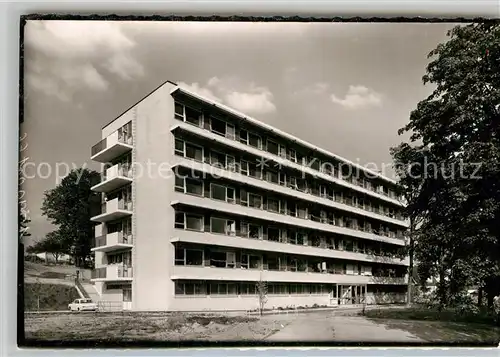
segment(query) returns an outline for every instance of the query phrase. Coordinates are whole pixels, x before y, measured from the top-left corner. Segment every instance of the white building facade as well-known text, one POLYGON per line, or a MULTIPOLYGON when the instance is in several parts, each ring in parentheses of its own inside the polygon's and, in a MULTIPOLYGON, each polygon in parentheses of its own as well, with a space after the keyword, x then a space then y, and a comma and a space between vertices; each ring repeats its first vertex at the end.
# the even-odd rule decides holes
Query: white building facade
POLYGON ((254 310, 260 305, 255 283, 263 280, 267 286, 267 307, 329 306, 341 304, 405 302, 408 260, 404 255, 404 233, 409 224, 401 218, 402 204, 394 193, 395 183, 333 154, 167 81, 102 129, 102 140, 92 147, 91 158, 106 165, 101 182, 91 189, 103 194, 102 213, 91 219, 96 222, 94 251, 96 267, 91 278, 103 301, 123 302, 123 309, 142 311, 254 310))

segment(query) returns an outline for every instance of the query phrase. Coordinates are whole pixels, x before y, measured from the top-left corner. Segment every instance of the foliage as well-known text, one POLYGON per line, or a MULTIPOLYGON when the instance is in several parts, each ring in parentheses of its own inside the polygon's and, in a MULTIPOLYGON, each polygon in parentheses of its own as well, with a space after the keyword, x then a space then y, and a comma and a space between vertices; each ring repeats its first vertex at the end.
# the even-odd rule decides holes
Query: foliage
POLYGON ((39 241, 32 246, 27 247, 27 253, 33 254, 43 253, 47 252, 53 254, 56 263, 57 265, 59 257, 63 254, 70 254, 70 249, 64 236, 61 236, 60 231, 55 231, 48 233, 44 239, 39 241))
POLYGON ((424 84, 433 84, 435 89, 429 96, 420 102, 410 116, 409 122, 399 133, 411 133, 410 143, 403 143, 392 151, 401 188, 408 200, 408 213, 422 216, 422 222, 415 231, 415 258, 421 266, 419 273, 423 274, 422 281, 431 276, 439 276, 437 293, 440 309, 452 304, 458 304, 457 299, 468 285, 476 284, 484 288, 491 306, 493 297, 500 292, 500 226, 498 222, 500 218, 500 24, 491 22, 457 26, 449 32, 449 40, 430 52, 431 61, 423 78, 424 84))
POLYGON ((409 308, 381 309, 366 310, 365 315, 370 318, 398 319, 409 320, 438 321, 459 322, 485 324, 494 325, 495 321, 494 315, 490 311, 484 310, 477 310, 473 312, 469 311, 464 311, 460 314, 457 314, 455 309, 444 309, 440 310, 436 308, 420 307, 413 307, 409 308))
POLYGON ((62 250, 69 253, 75 257, 75 263, 79 266, 83 266, 90 255, 90 250, 92 245, 93 231, 94 225, 89 219, 99 212, 100 197, 98 193, 91 191, 91 187, 98 183, 100 179, 99 173, 84 168, 72 170, 63 180, 60 185, 46 192, 42 207, 42 212, 54 224, 58 226, 58 230, 52 233, 62 245, 62 250))
POLYGON ((260 315, 262 315, 265 305, 267 302, 268 287, 267 282, 262 280, 262 277, 256 284, 256 288, 258 296, 259 302, 259 311, 260 315))

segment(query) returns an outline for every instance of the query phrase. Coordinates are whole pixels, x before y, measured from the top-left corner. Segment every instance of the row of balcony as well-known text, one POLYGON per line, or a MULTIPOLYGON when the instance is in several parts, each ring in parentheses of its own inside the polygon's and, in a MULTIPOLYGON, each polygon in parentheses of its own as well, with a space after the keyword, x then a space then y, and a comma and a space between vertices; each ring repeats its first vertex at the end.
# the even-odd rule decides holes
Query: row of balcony
POLYGON ((283 165, 307 174, 321 178, 340 185, 390 202, 399 206, 403 206, 400 200, 396 197, 394 193, 385 192, 378 187, 371 185, 367 185, 366 181, 353 178, 346 179, 339 174, 322 172, 313 168, 290 160, 287 156, 278 155, 244 144, 232 138, 222 137, 216 133, 210 131, 185 122, 179 122, 172 126, 171 131, 181 130, 208 140, 212 140, 221 144, 228 146, 233 149, 243 151, 272 162, 274 161, 279 165, 283 165))
POLYGON ((285 187, 278 179, 274 182, 264 178, 260 170, 257 173, 250 170, 243 172, 243 167, 236 165, 229 166, 219 165, 215 166, 208 163, 200 162, 194 159, 187 157, 178 156, 172 168, 175 170, 179 167, 190 170, 195 170, 203 173, 205 176, 210 175, 250 185, 254 187, 263 188, 270 191, 289 196, 292 196, 307 201, 313 201, 323 205, 377 219, 381 219, 388 222, 399 226, 408 227, 408 223, 401 214, 382 209, 378 206, 370 205, 356 199, 342 196, 337 194, 333 195, 328 195, 323 193, 318 189, 314 189, 306 187, 302 188, 288 184, 285 187))
MULTIPOLYGON (((301 272, 270 270, 236 269, 204 267, 188 266, 172 266, 171 280, 204 280, 227 281, 250 281, 254 282, 260 280, 276 282, 305 283, 331 283, 354 284, 383 284, 398 285, 407 283, 407 277, 374 276, 368 275, 340 274, 334 274, 326 272, 301 272)), ((133 279, 133 267, 120 264, 115 264, 94 269, 91 273, 91 280, 96 281, 129 281, 133 279)))

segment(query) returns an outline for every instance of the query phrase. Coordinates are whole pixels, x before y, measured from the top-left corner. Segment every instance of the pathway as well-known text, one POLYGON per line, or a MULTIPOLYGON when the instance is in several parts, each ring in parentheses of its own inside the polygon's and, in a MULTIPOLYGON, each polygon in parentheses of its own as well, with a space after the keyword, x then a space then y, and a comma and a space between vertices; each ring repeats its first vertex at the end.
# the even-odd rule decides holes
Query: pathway
POLYGON ((283 320, 292 320, 284 328, 267 338, 268 341, 331 341, 354 342, 420 342, 422 340, 406 331, 395 329, 388 329, 384 325, 375 323, 363 317, 353 316, 335 316, 334 313, 310 313, 306 314, 290 315, 283 320))

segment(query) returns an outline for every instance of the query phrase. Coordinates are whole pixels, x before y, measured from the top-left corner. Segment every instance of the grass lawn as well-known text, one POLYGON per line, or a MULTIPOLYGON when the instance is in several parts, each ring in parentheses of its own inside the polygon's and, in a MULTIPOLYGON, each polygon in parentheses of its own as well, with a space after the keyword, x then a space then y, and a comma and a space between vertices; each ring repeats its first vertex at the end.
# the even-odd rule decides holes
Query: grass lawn
POLYGON ((24 284, 24 303, 25 311, 67 310, 67 306, 75 299, 79 298, 79 294, 74 287, 60 284, 27 283, 24 284))
POLYGON ((403 309, 383 309, 369 310, 365 312, 365 316, 376 323, 383 324, 389 328, 393 328, 405 330, 427 341, 436 342, 480 342, 497 344, 500 340, 500 329, 494 325, 494 316, 485 312, 477 314, 459 314, 451 310, 444 310, 440 312, 436 310, 424 308, 407 308, 403 309))

